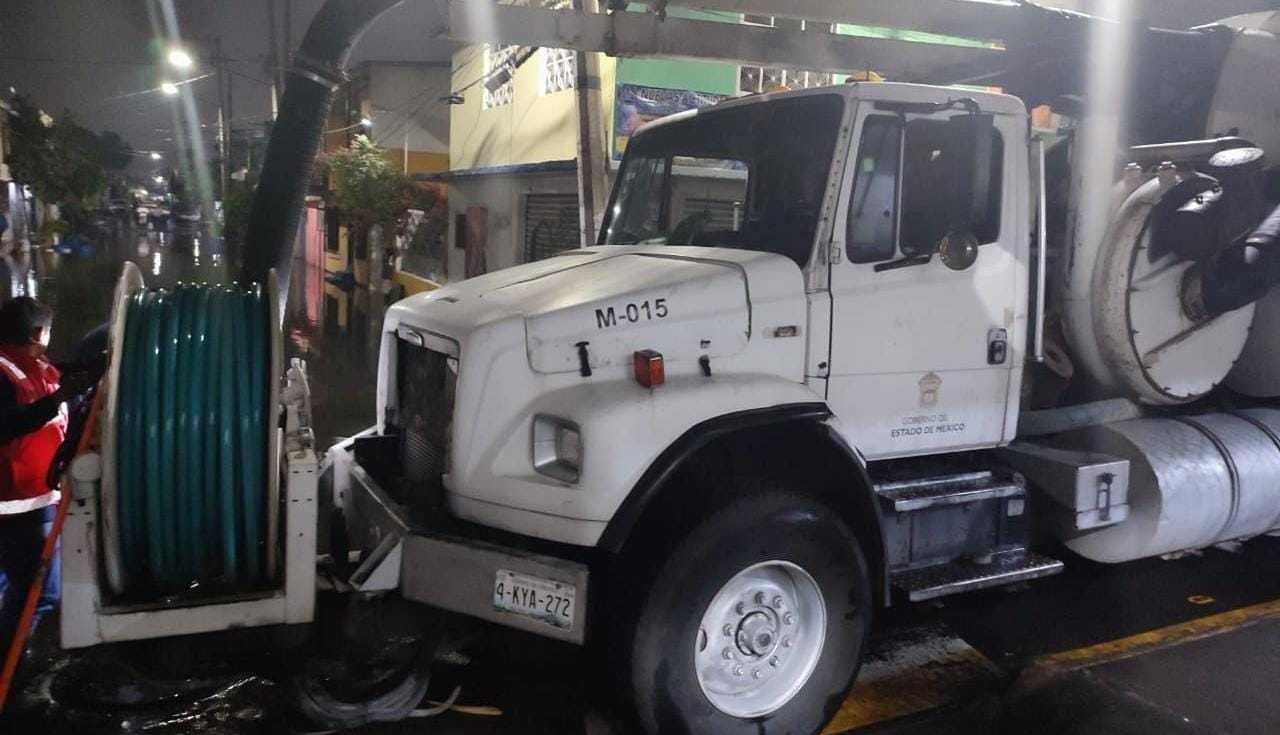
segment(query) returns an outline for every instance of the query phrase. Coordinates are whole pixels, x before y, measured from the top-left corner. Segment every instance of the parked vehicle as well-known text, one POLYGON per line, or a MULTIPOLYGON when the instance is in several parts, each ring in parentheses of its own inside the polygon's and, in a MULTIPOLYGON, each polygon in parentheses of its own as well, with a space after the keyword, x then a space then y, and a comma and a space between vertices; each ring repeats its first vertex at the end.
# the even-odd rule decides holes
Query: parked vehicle
POLYGON ((375 429, 330 452, 353 539, 400 538, 398 588, 406 598, 559 639, 606 646, 618 681, 648 731, 728 732, 764 717, 781 732, 817 732, 857 672, 869 625, 879 607, 1049 576, 1063 567, 1050 553, 1060 544, 1091 560, 1115 562, 1181 552, 1280 528, 1280 410, 1261 406, 1226 413, 1203 403, 1224 381, 1248 395, 1276 396, 1280 371, 1275 352, 1245 346, 1272 280, 1235 253, 1250 246, 1270 254, 1280 230, 1280 213, 1258 195, 1258 148, 1238 137, 1126 149, 1124 175, 1112 193, 1106 237, 1048 242, 1043 152, 1016 97, 901 84, 858 84, 840 88, 740 99, 652 124, 630 141, 598 246, 479 277, 401 301, 386 316, 375 429), (1044 358, 1047 314, 1062 315, 1066 351, 1089 394, 1112 398, 1101 403, 1060 400, 1028 406, 1036 364, 1044 358), (712 222, 691 194, 668 183, 676 166, 720 168, 743 212, 735 222, 712 222), (1254 235, 1241 239, 1214 224, 1229 206, 1254 235), (386 507, 394 521, 361 509, 386 507))

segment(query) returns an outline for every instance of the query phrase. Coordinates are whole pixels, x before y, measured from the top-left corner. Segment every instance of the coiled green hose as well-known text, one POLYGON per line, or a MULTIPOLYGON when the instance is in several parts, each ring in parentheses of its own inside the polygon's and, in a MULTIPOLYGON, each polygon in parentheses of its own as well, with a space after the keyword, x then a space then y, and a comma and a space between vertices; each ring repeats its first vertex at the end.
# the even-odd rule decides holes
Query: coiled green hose
POLYGON ((168 596, 186 591, 219 592, 248 590, 265 582, 268 418, 268 308, 261 288, 256 284, 248 288, 182 284, 173 290, 141 290, 129 300, 119 383, 117 479, 121 557, 126 574, 126 595, 133 598, 168 596))

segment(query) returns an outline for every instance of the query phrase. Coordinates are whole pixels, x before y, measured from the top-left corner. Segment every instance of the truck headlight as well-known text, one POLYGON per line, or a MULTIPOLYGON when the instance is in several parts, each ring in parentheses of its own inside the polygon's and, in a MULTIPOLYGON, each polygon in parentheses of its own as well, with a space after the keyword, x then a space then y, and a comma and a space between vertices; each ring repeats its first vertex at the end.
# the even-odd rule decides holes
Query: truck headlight
POLYGON ((566 482, 577 482, 581 471, 583 455, 583 448, 579 426, 567 420, 555 416, 539 415, 534 417, 532 443, 532 462, 536 471, 549 477, 566 482))

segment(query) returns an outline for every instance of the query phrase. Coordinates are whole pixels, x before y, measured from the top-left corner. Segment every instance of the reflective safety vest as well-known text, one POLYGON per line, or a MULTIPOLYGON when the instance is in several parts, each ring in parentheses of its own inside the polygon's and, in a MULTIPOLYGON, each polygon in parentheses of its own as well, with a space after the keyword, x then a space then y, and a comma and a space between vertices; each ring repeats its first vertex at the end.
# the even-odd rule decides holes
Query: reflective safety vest
MULTIPOLYGON (((48 485, 47 474, 67 430, 67 410, 64 403, 55 416, 38 429, 0 445, 0 515, 11 515, 39 509, 58 502, 59 493, 48 485)), ((52 394, 58 389, 61 375, 57 368, 42 358, 33 357, 23 350, 0 345, 0 374, 14 386, 18 404, 27 405, 52 394)))

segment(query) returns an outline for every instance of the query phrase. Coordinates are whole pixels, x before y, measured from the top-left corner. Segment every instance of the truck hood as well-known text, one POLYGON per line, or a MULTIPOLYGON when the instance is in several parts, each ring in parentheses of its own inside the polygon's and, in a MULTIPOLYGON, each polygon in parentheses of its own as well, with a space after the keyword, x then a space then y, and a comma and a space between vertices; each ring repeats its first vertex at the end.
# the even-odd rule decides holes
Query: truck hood
POLYGON ((717 248, 654 246, 588 248, 473 278, 401 301, 388 312, 388 330, 402 323, 434 331, 463 343, 470 334, 490 323, 523 318, 529 363, 536 372, 547 374, 581 370, 578 344, 583 343, 592 369, 629 362, 635 350, 652 349, 662 353, 668 362, 729 356, 745 350, 752 328, 751 302, 794 298, 804 283, 794 262, 775 254, 717 248))

